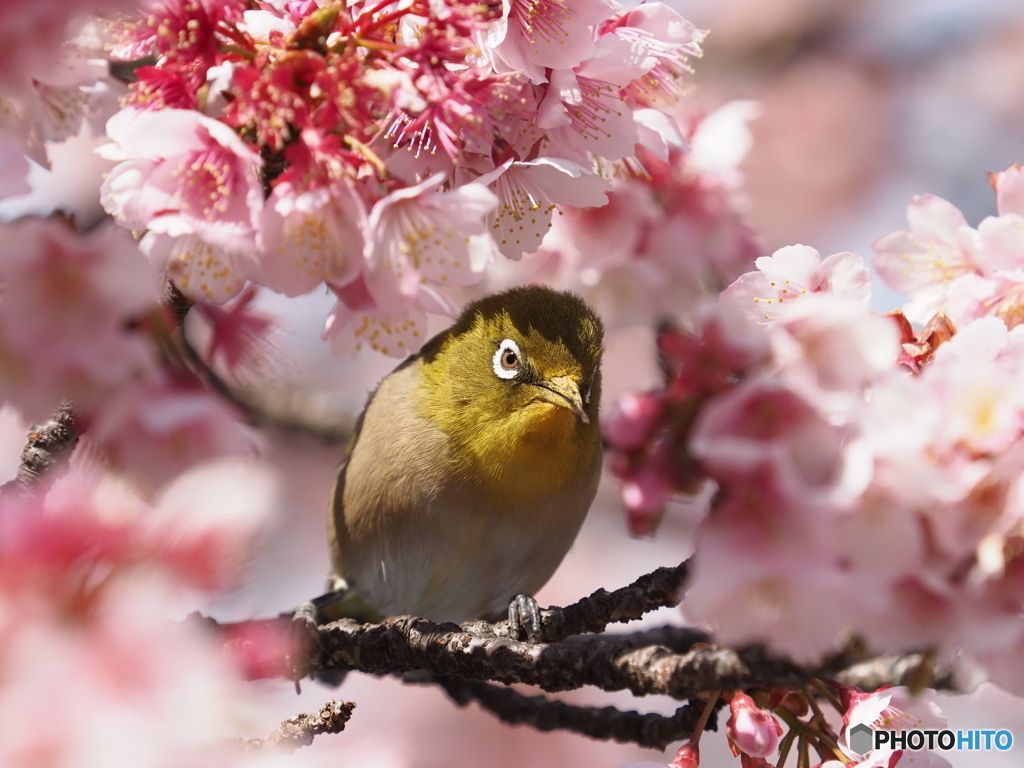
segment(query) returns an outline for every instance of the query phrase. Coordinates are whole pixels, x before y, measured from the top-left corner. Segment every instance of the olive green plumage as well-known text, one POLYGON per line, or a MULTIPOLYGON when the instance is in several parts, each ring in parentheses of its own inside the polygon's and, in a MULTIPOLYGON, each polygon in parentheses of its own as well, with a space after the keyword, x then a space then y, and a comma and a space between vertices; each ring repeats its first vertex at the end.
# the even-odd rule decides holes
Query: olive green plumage
POLYGON ((596 491, 601 465, 599 413, 603 327, 599 319, 578 296, 532 285, 490 296, 470 304, 450 328, 436 336, 383 380, 365 408, 334 488, 328 525, 335 585, 344 585, 377 615, 415 614, 437 621, 498 617, 516 594, 535 592, 547 581, 573 542, 596 491))

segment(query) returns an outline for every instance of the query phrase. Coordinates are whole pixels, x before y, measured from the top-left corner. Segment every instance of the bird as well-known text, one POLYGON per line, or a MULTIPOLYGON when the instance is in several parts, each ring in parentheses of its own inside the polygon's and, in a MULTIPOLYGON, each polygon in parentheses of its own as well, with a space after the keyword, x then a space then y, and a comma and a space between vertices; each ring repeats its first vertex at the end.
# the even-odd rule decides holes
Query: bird
POLYGON ((540 612, 533 594, 548 581, 573 543, 596 494, 603 459, 599 416, 604 328, 600 318, 578 295, 530 284, 485 297, 469 304, 450 327, 435 336, 382 380, 365 405, 337 475, 328 512, 328 537, 333 570, 328 586, 339 597, 334 613, 369 621, 409 614, 436 622, 495 621, 508 616, 513 632, 536 642, 541 632, 540 612))

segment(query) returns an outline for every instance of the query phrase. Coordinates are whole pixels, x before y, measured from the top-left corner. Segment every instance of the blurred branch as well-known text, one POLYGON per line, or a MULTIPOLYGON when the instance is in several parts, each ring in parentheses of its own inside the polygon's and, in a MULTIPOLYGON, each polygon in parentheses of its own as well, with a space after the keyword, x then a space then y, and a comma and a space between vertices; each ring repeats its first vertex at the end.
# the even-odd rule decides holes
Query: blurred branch
MULTIPOLYGON (((240 410, 248 422, 255 426, 308 437, 332 445, 345 445, 351 437, 354 426, 353 416, 331 408, 318 398, 298 387, 278 388, 268 391, 253 391, 244 389, 228 381, 204 360, 188 338, 182 325, 176 339, 182 358, 208 388, 240 410)), ((191 304, 169 280, 165 283, 165 296, 163 303, 175 312, 181 324, 191 304)))
POLYGON ((48 422, 40 426, 33 427, 27 437, 27 442, 22 452, 16 478, 0 487, 0 493, 14 488, 24 493, 38 487, 42 478, 53 466, 67 458, 77 442, 80 435, 71 402, 63 402, 48 422))
POLYGON ((182 333, 182 343, 187 358, 199 377, 212 391, 242 411, 248 422, 255 426, 308 437, 330 445, 345 445, 351 437, 354 426, 354 420, 351 415, 325 406, 322 400, 298 388, 280 388, 265 392, 247 391, 230 383, 205 362, 182 333))
MULTIPOLYGON (((528 696, 511 689, 479 681, 437 679, 437 683, 459 706, 465 706, 474 701, 497 716, 503 722, 510 724, 527 724, 540 731, 567 730, 597 739, 612 740, 621 743, 634 743, 644 747, 663 750, 671 743, 689 738, 704 708, 703 702, 687 703, 670 716, 653 713, 644 714, 634 711, 623 711, 611 706, 598 708, 572 705, 540 695, 528 696)), ((717 730, 712 722, 708 730, 717 730)))
POLYGON ((330 701, 315 713, 296 715, 284 721, 281 726, 265 739, 250 739, 245 742, 246 750, 275 749, 290 752, 300 747, 310 745, 316 735, 339 733, 344 730, 346 724, 351 717, 356 704, 352 702, 330 701))

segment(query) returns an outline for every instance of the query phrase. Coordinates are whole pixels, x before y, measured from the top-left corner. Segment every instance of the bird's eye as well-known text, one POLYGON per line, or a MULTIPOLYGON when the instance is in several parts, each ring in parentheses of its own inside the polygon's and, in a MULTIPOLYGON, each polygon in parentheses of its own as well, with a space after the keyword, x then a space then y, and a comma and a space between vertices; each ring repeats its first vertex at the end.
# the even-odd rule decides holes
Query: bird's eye
POLYGON ((516 343, 510 339, 503 340, 494 354, 492 363, 495 374, 499 377, 505 379, 511 379, 518 375, 521 363, 521 353, 516 343))

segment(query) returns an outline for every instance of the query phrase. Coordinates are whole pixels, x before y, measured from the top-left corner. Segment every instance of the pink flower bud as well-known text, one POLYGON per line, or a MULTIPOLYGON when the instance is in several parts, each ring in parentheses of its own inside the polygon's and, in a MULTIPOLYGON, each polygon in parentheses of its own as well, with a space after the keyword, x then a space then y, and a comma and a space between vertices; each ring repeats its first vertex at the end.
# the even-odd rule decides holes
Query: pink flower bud
POLYGON ((726 733, 734 754, 744 753, 752 757, 765 757, 776 751, 782 731, 781 727, 774 715, 756 706, 750 696, 738 691, 730 701, 731 716, 726 727, 726 733))
POLYGON ((630 534, 637 537, 653 536, 663 516, 666 504, 672 492, 671 483, 666 483, 664 478, 650 471, 646 468, 642 468, 639 474, 634 478, 625 482, 622 488, 622 500, 627 509, 628 523, 630 534))
POLYGON ((608 416, 605 420, 604 436, 613 447, 619 450, 633 450, 639 448, 648 440, 655 425, 662 415, 664 410, 663 398, 657 393, 647 393, 630 392, 622 395, 614 403, 608 416))
POLYGON ((686 742, 678 751, 669 766, 672 768, 698 768, 699 764, 699 749, 696 743, 686 742))

